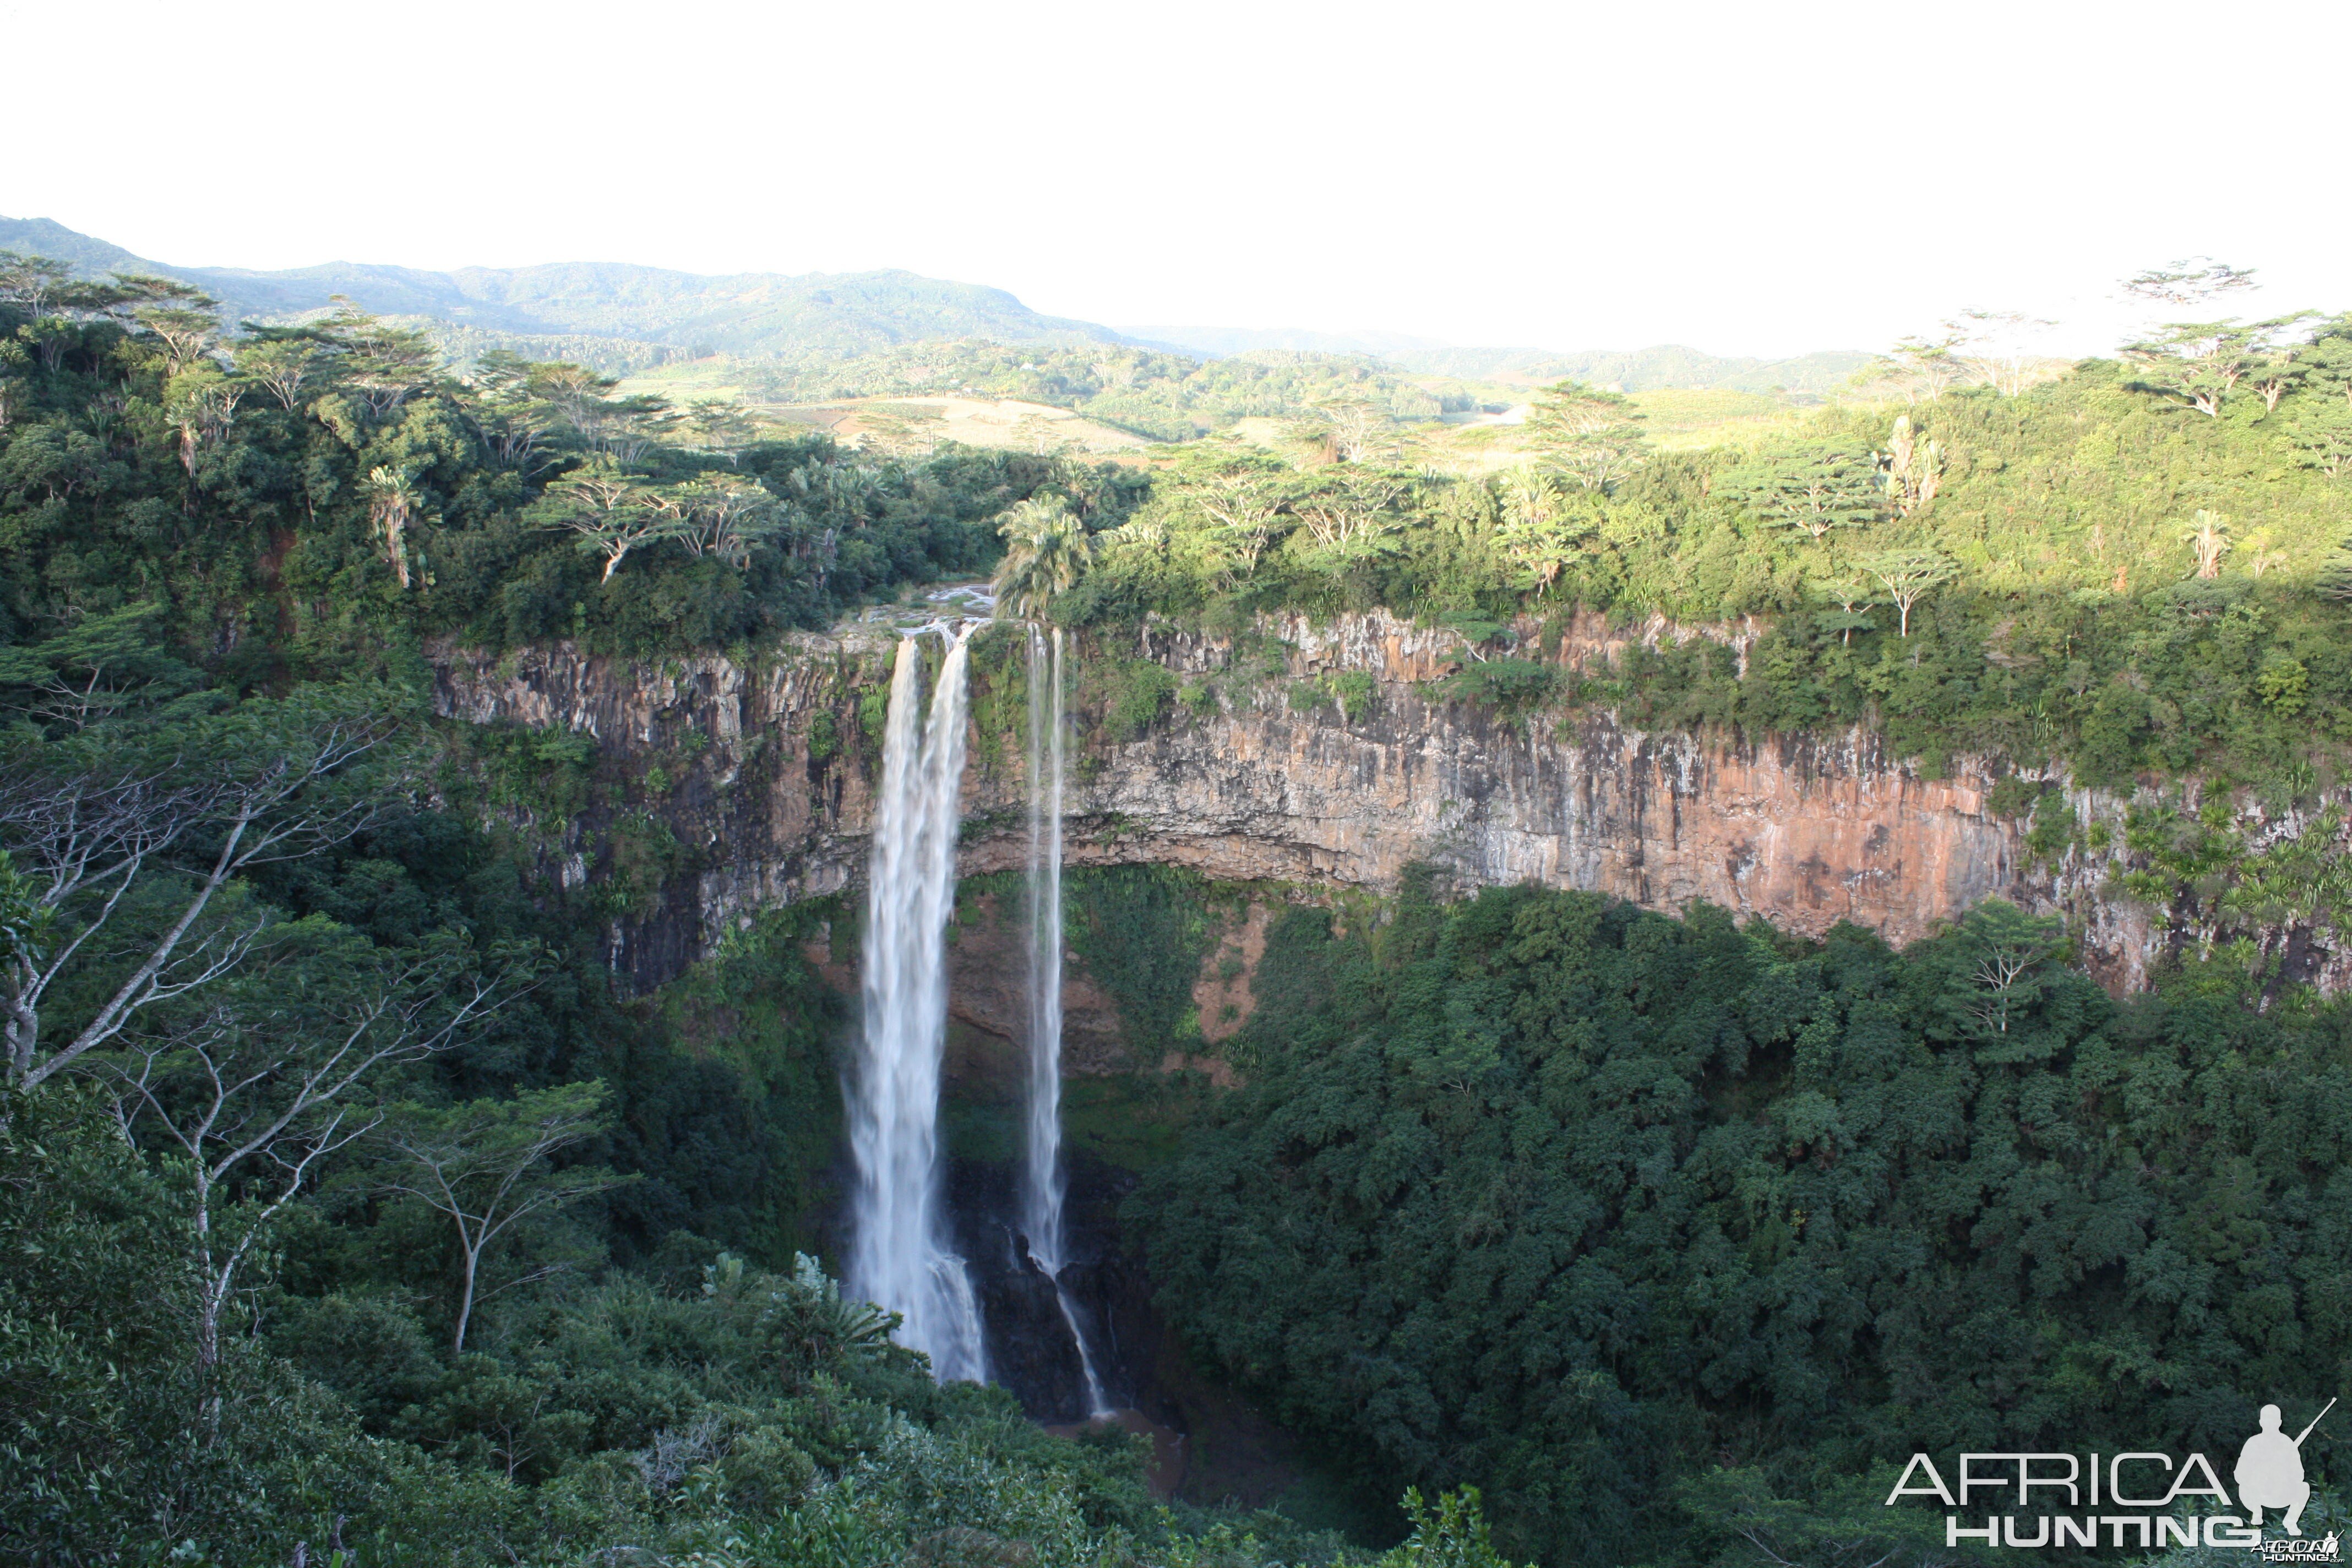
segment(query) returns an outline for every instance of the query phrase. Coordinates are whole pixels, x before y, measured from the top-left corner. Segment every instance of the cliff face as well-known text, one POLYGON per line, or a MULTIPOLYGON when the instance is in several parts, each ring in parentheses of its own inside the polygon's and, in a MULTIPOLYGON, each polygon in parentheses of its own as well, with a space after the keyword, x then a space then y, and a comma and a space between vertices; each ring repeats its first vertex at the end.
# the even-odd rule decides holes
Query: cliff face
MULTIPOLYGON (((2095 791, 2067 792, 2079 822, 2115 824, 2108 850, 2066 849, 2053 864, 2032 861, 2021 823, 1987 810, 1994 779, 1979 759, 1955 759, 1948 778, 1923 778, 1866 731, 1743 738, 1635 731, 1605 714, 1517 721, 1434 698, 1426 682, 1460 666, 1460 638, 1373 612, 1319 627, 1297 621, 1271 626, 1291 679, 1219 678, 1213 702, 1182 705, 1137 740, 1118 742, 1078 713, 1085 742, 1072 760, 1070 863, 1171 861, 1223 879, 1392 887, 1407 864, 1430 862, 1460 887, 1529 881, 1605 892, 1666 911, 1699 899, 1811 937, 1847 920, 1906 943, 1994 895, 2071 917, 2092 970, 2115 989, 2137 988, 2167 948, 2211 935, 2107 890, 2129 858, 2121 829, 2127 801, 2095 791), (1298 679, 1340 672, 1364 675, 1349 707, 1307 700, 1298 679)), ((875 625, 794 639, 760 667, 705 657, 637 665, 580 656, 562 646, 492 662, 440 649, 438 709, 449 716, 588 731, 619 778, 670 780, 668 791, 642 801, 684 844, 696 868, 672 881, 661 908, 615 923, 614 957, 644 985, 667 978, 752 910, 847 888, 863 874, 875 749, 859 728, 859 698, 883 681, 896 634, 875 625)), ((979 731, 965 784, 964 872, 1012 869, 1025 853, 1019 739, 979 731)), ((2262 931, 2290 975, 2341 991, 2352 979, 2352 956, 2290 921, 2262 931)), ((1131 648, 1197 680, 1227 669, 1233 648, 1220 640, 1160 628, 1131 648)), ((2301 833, 2308 818, 2233 800, 2227 805, 2251 845, 2301 833)), ((1572 665, 1607 657, 1623 637, 1580 622, 1559 652, 1572 665)), ((585 874, 591 825, 572 825, 547 847, 570 877, 585 874)), ((1744 657, 1747 628, 1710 633, 1744 657)))

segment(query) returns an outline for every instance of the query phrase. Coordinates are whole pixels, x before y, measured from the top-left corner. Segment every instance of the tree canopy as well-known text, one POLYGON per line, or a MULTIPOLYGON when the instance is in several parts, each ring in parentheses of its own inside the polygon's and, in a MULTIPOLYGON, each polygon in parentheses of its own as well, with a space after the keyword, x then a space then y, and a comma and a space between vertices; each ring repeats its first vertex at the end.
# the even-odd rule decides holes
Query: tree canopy
MULTIPOLYGON (((1201 1357, 1380 1472, 1486 1489, 1503 1551, 1548 1562, 1665 1562, 1725 1525, 1709 1507, 1685 1517, 1654 1502, 1677 1475, 1756 1489, 1738 1508, 1782 1538, 1835 1536, 1841 1487, 1919 1450, 2222 1449, 2247 1431, 2261 1390, 2305 1420, 2340 1389, 2352 1239, 2338 1217, 2352 1180, 2352 1012, 2310 1002, 2257 1013, 2227 963, 2184 973, 2164 994, 2118 1005, 2065 963, 2063 931, 1993 903, 1901 955, 1852 927, 1805 945, 1701 908, 1680 921, 1588 895, 1514 889, 1445 906, 1411 890, 1388 923, 1339 930, 1324 910, 1282 913, 1253 983, 1258 1008, 1228 1050, 1245 1079, 1128 1203, 1170 1313, 1201 1357)), ((2314 1473, 2339 1474, 2341 1439, 2312 1439, 2314 1473)), ((1862 1535, 1895 1530, 1872 1500, 1862 1535)))

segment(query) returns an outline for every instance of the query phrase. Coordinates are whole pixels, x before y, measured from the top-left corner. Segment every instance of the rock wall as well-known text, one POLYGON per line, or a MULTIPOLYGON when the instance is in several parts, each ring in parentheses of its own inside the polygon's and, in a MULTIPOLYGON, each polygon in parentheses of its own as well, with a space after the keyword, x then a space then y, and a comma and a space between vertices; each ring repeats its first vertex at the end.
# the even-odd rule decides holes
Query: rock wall
MULTIPOLYGON (((1137 740, 1116 741, 1081 708, 1068 858, 1075 865, 1161 860, 1226 879, 1391 889, 1408 864, 1432 862, 1459 887, 1523 882, 1602 891, 1665 911, 1701 900, 1811 937, 1849 920, 1904 944, 1994 895, 2070 916, 2092 971, 2116 990, 2139 987, 2167 948, 2200 938, 2167 911, 2137 906, 2108 891, 2126 851, 2069 850, 2055 865, 2031 864, 2021 823, 1987 811, 1993 777, 1982 759, 1955 758, 1948 777, 1926 778, 1866 730, 1777 737, 1638 732, 1604 713, 1516 721, 1435 697, 1429 683, 1460 667, 1461 638, 1376 612, 1318 626, 1300 618, 1266 624, 1284 671, 1234 672, 1230 642, 1160 626, 1118 653, 1150 657, 1214 692, 1213 702, 1182 705, 1137 740), (1302 679, 1341 671, 1371 676, 1371 697, 1350 712, 1307 696, 1302 679)), ((596 736, 608 781, 628 788, 658 764, 667 793, 636 792, 694 857, 659 910, 614 923, 614 958, 643 985, 665 980, 753 910, 845 889, 863 873, 876 763, 858 705, 885 680, 897 633, 885 624, 791 638, 755 665, 709 656, 636 663, 586 657, 564 644, 492 660, 439 648, 437 707, 446 716, 583 730, 596 736)), ((986 734, 981 717, 965 782, 965 872, 1011 869, 1025 853, 1019 736, 986 734)), ((1710 636, 1742 658, 1755 627, 1612 629, 1580 618, 1557 651, 1571 666, 1612 657, 1628 640, 1710 636)), ((2264 933, 2291 974, 2340 991, 2352 982, 2352 958, 2323 932, 2287 926, 2264 933)), ((566 876, 586 875, 595 819, 551 834, 545 850, 566 876)), ((2124 798, 2080 789, 2069 795, 2080 820, 2123 822, 2124 798)), ((2302 828, 2238 800, 2230 805, 2255 841, 2302 828)))

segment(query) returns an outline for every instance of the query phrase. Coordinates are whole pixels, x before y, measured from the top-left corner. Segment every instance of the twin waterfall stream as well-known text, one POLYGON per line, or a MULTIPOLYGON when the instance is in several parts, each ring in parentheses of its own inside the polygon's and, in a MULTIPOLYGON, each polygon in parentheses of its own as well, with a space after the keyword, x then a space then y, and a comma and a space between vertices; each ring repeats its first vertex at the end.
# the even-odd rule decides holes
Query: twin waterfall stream
MULTIPOLYGON (((901 638, 892 676, 874 827, 863 956, 863 1032, 845 1089, 854 1172, 847 1290, 903 1316, 898 1342, 928 1353, 939 1381, 990 1381, 983 1327, 971 1272, 950 1233, 945 1211, 939 1115, 948 1006, 946 926, 954 906, 960 786, 965 760, 968 642, 974 624, 939 626, 901 638), (923 640, 936 631, 947 643, 935 687, 925 705, 923 640)), ((1060 1278, 1068 1260, 1060 1121, 1064 731, 1061 633, 1028 630, 1028 789, 1026 1137, 1019 1194, 1020 1232, 1031 1264, 1052 1282, 1081 1365, 1089 1415, 1110 1413, 1093 1349, 1060 1278)))
POLYGON ((1043 633, 1033 627, 1029 635, 1027 778, 1029 788, 1029 846, 1027 883, 1029 1034, 1025 1159, 1022 1194, 1024 1228, 1031 1260, 1054 1281, 1058 1304, 1078 1351, 1090 1417, 1110 1410, 1090 1347, 1060 1277, 1067 1259, 1063 1210, 1066 1175, 1061 1165, 1060 1073, 1062 1024, 1064 721, 1061 630, 1054 630, 1049 653, 1043 633))

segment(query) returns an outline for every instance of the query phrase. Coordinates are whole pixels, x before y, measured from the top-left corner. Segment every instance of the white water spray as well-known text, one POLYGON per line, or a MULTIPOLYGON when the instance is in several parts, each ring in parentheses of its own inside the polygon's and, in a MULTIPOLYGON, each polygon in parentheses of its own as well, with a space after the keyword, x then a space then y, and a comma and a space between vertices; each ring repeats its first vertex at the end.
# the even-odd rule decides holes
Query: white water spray
POLYGON ((887 710, 880 794, 877 803, 863 956, 864 1032, 848 1089, 848 1121, 856 1173, 847 1283, 854 1293, 903 1315, 898 1342, 928 1353, 939 1381, 985 1381, 987 1369, 978 1308, 964 1263, 948 1238, 942 1213, 938 1117, 947 1008, 944 934, 952 906, 966 722, 967 627, 950 635, 926 724, 922 720, 922 658, 919 637, 905 638, 898 650, 887 710))
POLYGON ((1023 1186, 1023 1223, 1033 1260, 1055 1283, 1058 1305, 1078 1350, 1090 1415, 1108 1415, 1110 1409, 1090 1348, 1059 1276, 1067 1260, 1064 1217, 1066 1176, 1061 1165, 1060 1080, 1063 939, 1062 876, 1065 758, 1061 630, 1053 631, 1049 654, 1044 632, 1030 630, 1028 673, 1029 904, 1029 1040, 1026 1158, 1023 1186))

